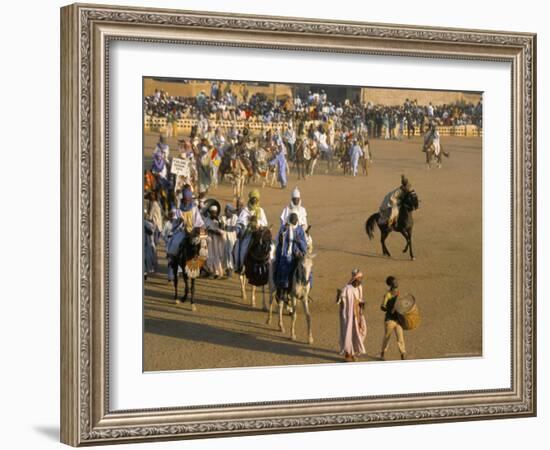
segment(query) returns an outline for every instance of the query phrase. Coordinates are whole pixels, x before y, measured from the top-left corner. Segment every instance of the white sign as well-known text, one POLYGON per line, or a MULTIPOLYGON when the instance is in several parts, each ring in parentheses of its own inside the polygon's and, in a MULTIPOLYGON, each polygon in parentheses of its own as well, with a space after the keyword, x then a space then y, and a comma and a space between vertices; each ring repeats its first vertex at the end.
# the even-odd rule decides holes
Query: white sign
POLYGON ((177 158, 173 158, 171 165, 171 173, 174 174, 183 176, 187 178, 190 177, 191 170, 190 165, 190 161, 186 159, 177 158))

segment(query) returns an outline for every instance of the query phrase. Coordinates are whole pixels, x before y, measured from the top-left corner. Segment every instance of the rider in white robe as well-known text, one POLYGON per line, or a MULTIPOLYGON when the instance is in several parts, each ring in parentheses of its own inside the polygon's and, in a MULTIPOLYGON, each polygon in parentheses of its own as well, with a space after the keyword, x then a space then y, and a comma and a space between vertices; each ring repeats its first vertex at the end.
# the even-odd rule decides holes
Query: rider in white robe
POLYGON ((432 125, 427 133, 425 134, 424 139, 425 146, 431 137, 434 148, 434 153, 436 157, 439 157, 441 150, 440 138, 440 134, 435 125, 436 124, 432 124, 432 125))
POLYGON ((352 171, 353 176, 357 175, 359 159, 364 155, 363 151, 357 142, 358 141, 354 141, 354 143, 349 152, 352 171))
POLYGON ((291 197, 291 201, 289 205, 284 208, 280 217, 281 223, 281 227, 288 222, 288 218, 291 213, 296 213, 298 217, 298 225, 302 226, 303 230, 307 230, 308 225, 307 216, 307 212, 305 208, 301 204, 301 195, 299 189, 295 188, 292 193, 291 197))
POLYGON ((391 228, 396 222, 398 217, 400 204, 403 194, 412 190, 411 184, 403 174, 401 177, 401 186, 389 192, 384 198, 380 206, 379 211, 380 217, 379 222, 382 224, 388 224, 391 228))

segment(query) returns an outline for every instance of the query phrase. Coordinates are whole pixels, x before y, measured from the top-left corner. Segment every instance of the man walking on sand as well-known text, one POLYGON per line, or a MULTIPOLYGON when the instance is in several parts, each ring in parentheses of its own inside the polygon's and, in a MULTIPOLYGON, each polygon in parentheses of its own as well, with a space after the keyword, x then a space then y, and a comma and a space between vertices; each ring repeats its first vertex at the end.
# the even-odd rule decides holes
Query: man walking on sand
POLYGON ((394 332, 396 336, 398 348, 401 354, 401 358, 402 360, 406 359, 406 352, 404 340, 403 329, 398 320, 398 314, 394 309, 396 301, 399 295, 397 278, 390 276, 385 280, 389 290, 385 295, 380 309, 385 312, 385 332, 380 356, 381 360, 385 360, 385 354, 387 350, 391 336, 394 332))
POLYGON ((366 321, 363 312, 365 303, 363 299, 362 283, 363 273, 358 269, 354 269, 351 274, 351 278, 347 285, 341 290, 337 290, 337 302, 340 306, 340 354, 343 355, 346 362, 356 362, 358 355, 366 353, 364 343, 367 331, 366 321))

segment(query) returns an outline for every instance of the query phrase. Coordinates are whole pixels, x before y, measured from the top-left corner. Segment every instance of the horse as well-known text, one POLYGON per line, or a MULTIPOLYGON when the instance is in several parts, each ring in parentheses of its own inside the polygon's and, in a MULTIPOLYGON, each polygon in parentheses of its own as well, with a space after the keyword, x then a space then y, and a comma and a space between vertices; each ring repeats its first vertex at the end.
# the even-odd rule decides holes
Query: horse
POLYGON ((320 155, 320 151, 318 146, 316 142, 312 140, 310 140, 309 149, 309 153, 310 157, 306 162, 306 173, 310 175, 308 176, 313 176, 314 170, 318 159, 320 155))
POLYGON ((201 249, 205 248, 206 241, 200 234, 198 230, 194 230, 189 234, 186 233, 179 244, 176 254, 169 255, 168 260, 168 264, 173 274, 174 291, 174 298, 178 305, 185 302, 190 294, 190 300, 192 311, 197 311, 194 303, 195 285, 195 280, 200 274, 200 270, 206 259, 204 253, 201 249), (178 296, 178 269, 182 268, 182 275, 185 285, 185 292, 181 299, 178 296), (191 285, 189 288, 189 279, 191 279, 191 285))
POLYGON ((262 189, 267 184, 270 171, 270 167, 268 164, 268 152, 263 148, 259 146, 252 154, 252 160, 253 174, 254 181, 261 181, 262 189))
POLYGON ((414 222, 413 217, 413 213, 419 206, 419 200, 415 191, 411 190, 404 194, 400 204, 397 222, 391 228, 387 223, 379 224, 380 213, 376 213, 370 216, 366 222, 365 227, 370 240, 374 239, 374 229, 375 223, 379 227, 381 234, 381 243, 384 256, 392 257, 386 246, 385 241, 388 235, 393 231, 401 232, 406 241, 406 245, 402 253, 409 251, 410 259, 415 260, 412 244, 412 234, 414 222))
POLYGON ((233 192, 235 198, 241 198, 244 190, 244 185, 247 177, 252 176, 252 165, 249 159, 242 154, 242 151, 235 146, 231 146, 226 149, 218 170, 219 174, 220 182, 223 180, 225 175, 229 174, 232 176, 233 192))
POLYGON ((151 198, 156 197, 163 210, 163 214, 166 218, 170 210, 170 206, 174 199, 173 193, 166 184, 168 182, 162 182, 159 175, 147 169, 144 173, 144 192, 145 198, 151 198))
POLYGON ((304 179, 305 181, 306 175, 306 158, 309 158, 309 153, 307 149, 307 141, 304 139, 299 139, 296 143, 296 147, 295 164, 297 171, 298 175, 298 179, 304 179))
POLYGON ((348 146, 347 139, 343 138, 344 137, 339 137, 336 144, 335 149, 335 155, 337 159, 339 165, 343 170, 344 175, 351 173, 351 163, 349 153, 347 150, 348 146))
POLYGON ((450 154, 442 149, 441 145, 439 145, 439 149, 435 144, 435 138, 433 133, 428 133, 424 138, 424 142, 422 150, 426 155, 426 165, 428 169, 431 169, 433 163, 437 163, 437 167, 440 168, 442 167, 442 155, 448 158, 450 154))
MULTIPOLYGON (((293 272, 291 286, 289 290, 289 300, 287 307, 291 315, 291 340, 296 341, 295 325, 297 318, 297 302, 301 301, 304 309, 308 330, 308 344, 313 344, 311 316, 309 305, 310 300, 311 278, 313 263, 313 259, 317 256, 312 253, 313 249, 313 242, 309 233, 310 226, 306 232, 307 248, 306 254, 297 260, 296 267, 293 272)), ((278 311, 279 318, 278 325, 280 331, 284 334, 285 330, 283 320, 284 299, 277 297, 278 311)), ((272 319, 272 308, 274 295, 270 295, 267 324, 270 324, 272 319)))
POLYGON ((264 227, 251 232, 249 244, 243 264, 243 271, 239 276, 241 287, 242 298, 246 301, 247 297, 246 292, 246 282, 252 285, 251 300, 251 306, 254 307, 256 302, 255 294, 256 292, 256 287, 262 287, 262 293, 263 309, 267 310, 265 295, 265 287, 268 286, 270 301, 273 292, 272 265, 274 249, 271 231, 269 227, 264 227))

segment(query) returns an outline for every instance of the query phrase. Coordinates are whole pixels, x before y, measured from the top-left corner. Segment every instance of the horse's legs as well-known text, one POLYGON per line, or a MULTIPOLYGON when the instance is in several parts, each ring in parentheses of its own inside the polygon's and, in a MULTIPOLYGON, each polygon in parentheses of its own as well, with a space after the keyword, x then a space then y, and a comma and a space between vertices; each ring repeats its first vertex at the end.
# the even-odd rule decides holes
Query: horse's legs
POLYGON ((175 301, 176 299, 176 304, 179 304, 180 302, 178 298, 178 268, 179 266, 177 262, 173 264, 172 263, 173 277, 173 282, 175 291, 174 296, 175 301))
POLYGON ((256 286, 253 285, 251 289, 251 306, 254 307, 255 307, 256 298, 255 297, 256 290, 256 286))
MULTIPOLYGON (((262 286, 262 309, 263 311, 267 311, 266 294, 266 285, 262 286)), ((267 285, 268 287, 268 291, 269 289, 269 285, 267 285)))
POLYGON ((268 312, 268 317, 266 321, 266 324, 270 324, 272 319, 272 310, 273 298, 270 292, 268 306, 267 310, 268 312))
POLYGON ((306 295, 304 299, 302 299, 303 306, 306 317, 307 324, 308 330, 308 344, 313 344, 312 327, 311 320, 311 316, 309 308, 309 302, 308 293, 306 293, 306 295))
POLYGON ((407 230, 408 238, 408 243, 410 255, 411 260, 415 260, 415 257, 413 252, 412 243, 412 228, 408 228, 407 230))
POLYGON ((195 285, 195 278, 192 278, 191 281, 191 307, 192 311, 196 311, 196 307, 194 303, 195 285))
POLYGON ((241 295, 243 300, 246 301, 247 297, 246 292, 246 278, 244 274, 240 274, 239 277, 241 288, 241 295))
POLYGON ((401 230, 401 234, 402 234, 406 241, 406 245, 403 250, 402 252, 405 253, 409 250, 410 242, 409 236, 406 229, 402 229, 404 230, 401 230))
POLYGON ((279 299, 277 299, 278 307, 279 320, 278 325, 279 329, 283 334, 285 331, 285 330, 283 322, 283 314, 284 304, 283 300, 279 299))
POLYGON ((183 298, 182 296, 182 300, 184 303, 187 299, 189 294, 189 279, 186 273, 185 272, 185 268, 182 275, 184 280, 185 286, 185 290, 183 298))
POLYGON ((292 296, 290 301, 293 307, 293 309, 291 319, 291 340, 294 341, 296 340, 295 325, 297 317, 297 301, 296 297, 292 296))
POLYGON ((383 251, 383 254, 386 256, 391 257, 391 255, 389 251, 386 246, 385 241, 387 237, 389 234, 389 232, 387 228, 385 228, 381 233, 381 243, 383 251))
POLYGON ((314 171, 317 160, 317 158, 315 158, 311 163, 310 167, 310 171, 309 175, 312 176, 313 176, 314 171))

